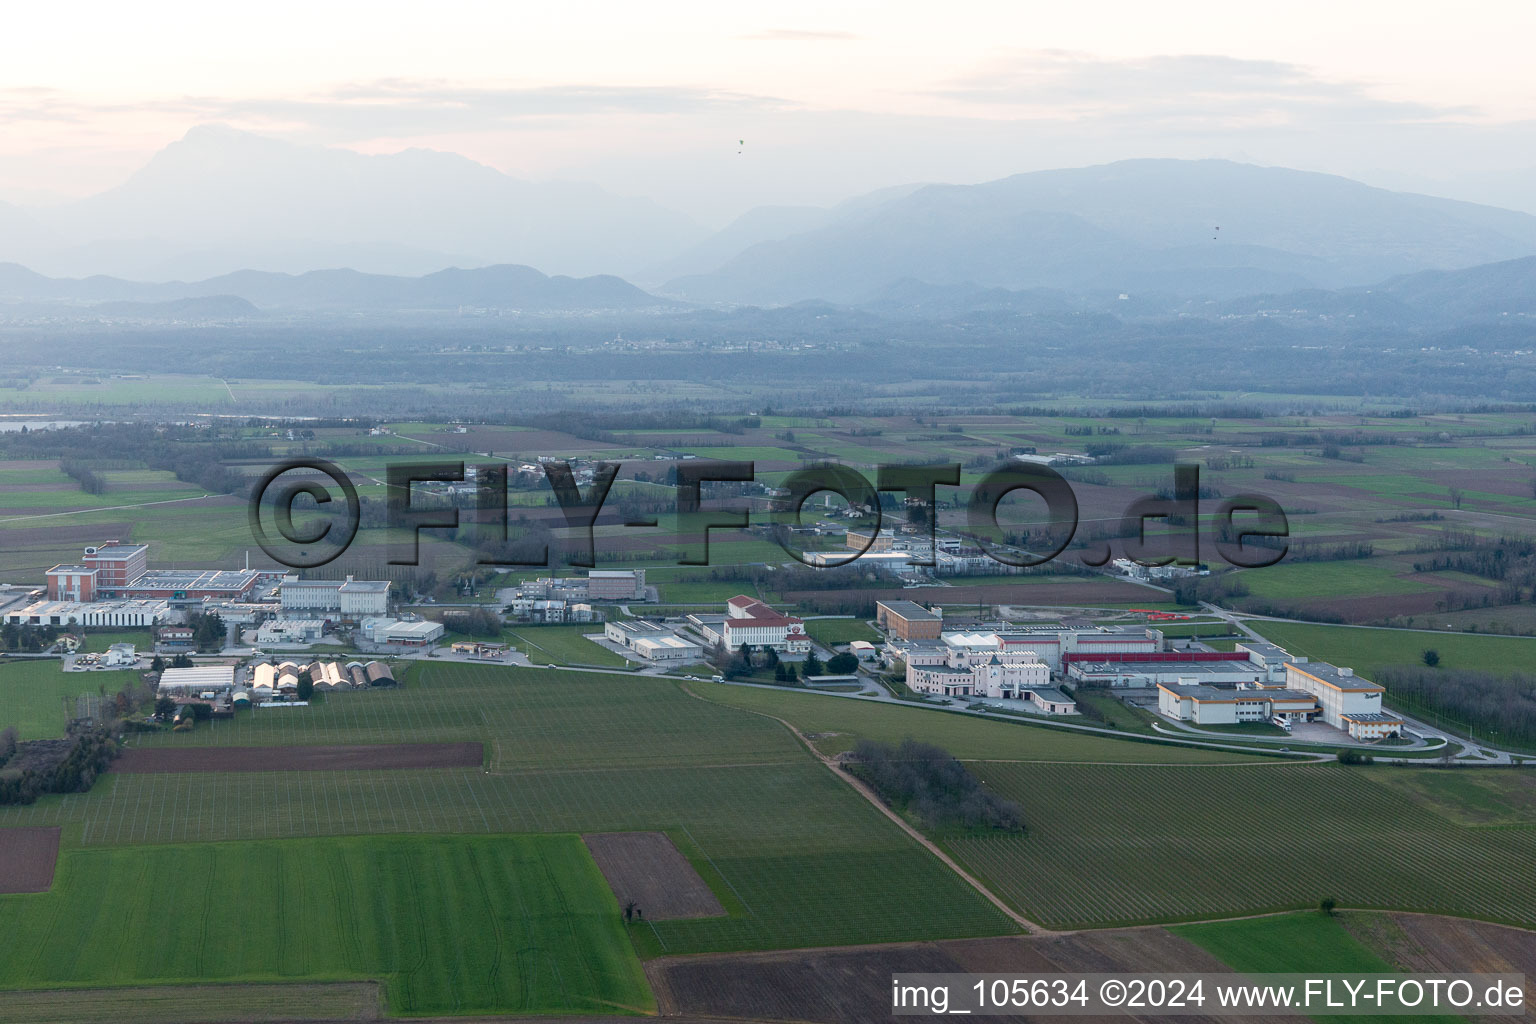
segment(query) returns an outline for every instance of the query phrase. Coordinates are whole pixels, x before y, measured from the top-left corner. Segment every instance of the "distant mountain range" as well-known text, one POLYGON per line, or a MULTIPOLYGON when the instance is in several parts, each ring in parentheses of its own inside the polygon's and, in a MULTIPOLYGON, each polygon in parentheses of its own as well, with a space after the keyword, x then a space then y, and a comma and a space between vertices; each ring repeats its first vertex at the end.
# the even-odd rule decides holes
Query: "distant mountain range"
POLYGON ((706 303, 779 304, 815 298, 840 303, 872 302, 902 280, 944 287, 1066 290, 1223 299, 1253 294, 1358 286, 1421 270, 1459 268, 1536 254, 1536 217, 1492 207, 1377 189, 1337 176, 1216 161, 1134 160, 1095 167, 1028 173, 974 186, 931 185, 876 203, 848 204, 808 230, 748 246, 712 271, 676 277, 657 289, 660 294, 706 303))
POLYGON ((59 310, 84 309, 94 313, 162 318, 233 318, 268 311, 376 311, 449 310, 466 307, 543 312, 574 312, 594 310, 639 310, 669 304, 613 276, 551 277, 529 267, 505 265, 468 270, 448 269, 417 278, 368 274, 349 269, 318 271, 298 275, 246 270, 194 283, 144 283, 103 276, 80 279, 52 279, 15 264, 0 264, 0 302, 59 310))
POLYGON ((645 200, 623 198, 585 184, 528 184, 456 155, 415 150, 384 157, 291 144, 219 127, 203 127, 168 147, 118 188, 64 207, 32 211, 0 203, 0 278, 0 303, 92 307, 103 314, 170 319, 255 316, 262 311, 444 310, 467 306, 544 312, 829 303, 885 316, 924 319, 979 311, 990 315, 1051 316, 1090 311, 1126 316, 1181 314, 1256 315, 1279 309, 1398 325, 1444 324, 1531 313, 1536 215, 1376 188, 1331 175, 1218 161, 1143 160, 1023 174, 976 185, 906 185, 858 196, 832 207, 759 207, 713 235, 645 200), (610 273, 627 271, 652 294, 610 273))
POLYGON ((1536 257, 1528 257, 1452 271, 1427 271, 1398 277, 1368 287, 1337 290, 1308 289, 1277 294, 1251 295, 1220 304, 1221 314, 1286 314, 1359 321, 1363 325, 1442 328, 1472 324, 1497 324, 1513 318, 1536 324, 1536 257))
POLYGON ((26 211, 0 206, 0 257, 61 277, 106 273, 141 279, 200 279, 248 267, 292 273, 346 265, 366 272, 417 275, 448 267, 514 263, 537 266, 549 273, 588 275, 645 265, 698 241, 707 233, 688 219, 645 199, 617 196, 589 183, 527 183, 455 154, 421 150, 374 156, 342 149, 302 146, 217 126, 201 126, 164 149, 120 186, 62 207, 26 211))
MULTIPOLYGON (((152 320, 240 320, 281 313, 442 312, 470 308, 543 313, 632 312, 685 312, 699 307, 655 296, 613 276, 549 277, 530 267, 500 266, 469 270, 451 269, 420 277, 374 275, 343 269, 292 275, 247 270, 198 282, 142 283, 104 276, 81 279, 53 279, 14 264, 0 264, 0 316, 105 316, 152 320)), ((981 288, 970 284, 938 285, 912 279, 898 280, 861 302, 841 307, 896 320, 932 320, 974 316, 1056 317, 1107 313, 1122 318, 1265 316, 1332 321, 1347 326, 1433 329, 1519 320, 1536 326, 1536 256, 1450 271, 1424 271, 1361 287, 1338 289, 1307 288, 1249 294, 1218 302, 1149 294, 1087 293, 1054 288, 981 288)), ((784 306, 788 320, 764 310, 761 323, 794 330, 797 313, 839 309, 818 299, 784 306)))

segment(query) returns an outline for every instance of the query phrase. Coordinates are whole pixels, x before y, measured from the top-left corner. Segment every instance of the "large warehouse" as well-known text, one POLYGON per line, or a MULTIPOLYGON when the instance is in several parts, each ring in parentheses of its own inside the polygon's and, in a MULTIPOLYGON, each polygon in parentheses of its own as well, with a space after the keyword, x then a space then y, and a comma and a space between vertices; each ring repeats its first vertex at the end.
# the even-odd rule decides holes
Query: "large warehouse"
POLYGON ((167 668, 162 672, 158 686, 160 694, 173 694, 190 695, 208 692, 220 693, 233 690, 235 678, 235 667, 228 665, 196 666, 188 668, 167 668))

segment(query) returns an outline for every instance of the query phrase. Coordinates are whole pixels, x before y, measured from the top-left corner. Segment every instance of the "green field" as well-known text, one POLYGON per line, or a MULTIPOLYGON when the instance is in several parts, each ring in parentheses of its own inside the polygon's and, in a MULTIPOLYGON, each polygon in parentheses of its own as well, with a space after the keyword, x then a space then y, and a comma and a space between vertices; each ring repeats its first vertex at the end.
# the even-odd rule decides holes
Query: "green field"
POLYGON ((1369 678, 1387 665, 1420 665, 1422 650, 1432 648, 1439 652, 1441 668, 1473 670, 1497 674, 1531 672, 1536 665, 1536 638, 1503 637, 1458 633, 1436 633, 1408 630, 1318 625, 1299 623, 1254 621, 1248 625, 1292 654, 1351 667, 1369 678))
POLYGON ((86 795, 44 798, 30 807, 0 808, 0 825, 62 825, 70 849, 86 850, 352 835, 453 833, 489 835, 659 829, 673 836, 731 913, 723 918, 653 922, 631 934, 641 955, 915 940, 1011 933, 1017 926, 811 757, 778 722, 689 697, 678 682, 656 678, 425 663, 396 691, 337 694, 310 708, 252 712, 193 732, 134 740, 171 746, 377 742, 479 739, 489 747, 491 768, 403 771, 110 775, 86 795))
POLYGON ((57 659, 30 659, 0 658, 0 729, 15 725, 22 740, 62 737, 67 721, 73 716, 74 698, 80 694, 95 693, 102 687, 108 694, 118 692, 126 682, 137 677, 130 671, 91 671, 64 673, 57 659))
MULTIPOLYGON (((1397 973, 1393 966, 1348 931, 1339 917, 1313 912, 1234 921, 1181 926, 1169 930, 1189 940, 1222 960, 1237 973, 1324 973, 1386 974, 1397 973)), ((1451 1016, 1416 1015, 1411 1016, 1375 1015, 1373 1020, 1401 1022, 1420 1021, 1445 1023, 1462 1019, 1451 1016)), ((1320 1020, 1347 1020, 1351 1017, 1314 1016, 1320 1020)))
POLYGON ((592 641, 586 639, 586 633, 602 633, 602 623, 580 625, 519 625, 509 627, 503 631, 502 638, 527 655, 531 662, 537 665, 549 664, 606 667, 622 667, 629 663, 623 657, 592 641))
POLYGON ((78 987, 205 981, 357 980, 384 978, 389 1008, 396 1013, 553 1012, 653 1012, 654 1002, 619 915, 619 907, 578 836, 366 837, 79 850, 63 853, 52 893, 0 897, 12 951, 0 964, 0 986, 11 988, 78 987))
POLYGON ((1341 598, 1416 593, 1434 589, 1426 583, 1401 577, 1402 566, 1379 559, 1361 559, 1339 562, 1301 562, 1293 564, 1282 563, 1261 569, 1247 570, 1238 574, 1254 596, 1286 601, 1324 598, 1341 598))
POLYGON ((1285 915, 1172 927, 1170 931, 1190 940, 1222 960, 1237 972, 1305 972, 1310 971, 1378 973, 1392 973, 1392 967, 1347 931, 1337 918, 1316 911, 1285 915))
POLYGON ((101 629, 93 628, 85 631, 81 651, 103 653, 112 645, 118 643, 129 643, 135 645, 137 651, 144 654, 153 650, 153 637, 149 629, 101 629))
POLYGON ((806 632, 815 641, 824 645, 841 645, 857 640, 862 640, 878 644, 883 640, 882 635, 862 619, 808 619, 805 623, 806 632))

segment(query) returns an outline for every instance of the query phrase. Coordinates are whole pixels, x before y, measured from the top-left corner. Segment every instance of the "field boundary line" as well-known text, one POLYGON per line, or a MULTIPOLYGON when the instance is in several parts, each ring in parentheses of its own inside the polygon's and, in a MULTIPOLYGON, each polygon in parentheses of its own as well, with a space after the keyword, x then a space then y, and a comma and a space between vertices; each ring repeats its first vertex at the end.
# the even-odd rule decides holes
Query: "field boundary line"
POLYGON ((716 873, 726 884, 751 916, 755 916, 755 912, 751 906, 739 892, 726 874, 721 870, 707 851, 696 839, 685 824, 679 824, 689 841, 705 858, 716 873))
MULTIPOLYGON (((1009 918, 1030 934, 1049 935, 1055 933, 1023 916, 993 892, 978 878, 966 870, 947 853, 888 806, 865 783, 839 768, 833 759, 821 753, 801 731, 786 720, 764 712, 737 708, 776 721, 789 731, 818 761, 943 863, 1009 918)), ((713 704, 717 704, 693 692, 687 683, 680 683, 679 688, 694 699, 713 704)))

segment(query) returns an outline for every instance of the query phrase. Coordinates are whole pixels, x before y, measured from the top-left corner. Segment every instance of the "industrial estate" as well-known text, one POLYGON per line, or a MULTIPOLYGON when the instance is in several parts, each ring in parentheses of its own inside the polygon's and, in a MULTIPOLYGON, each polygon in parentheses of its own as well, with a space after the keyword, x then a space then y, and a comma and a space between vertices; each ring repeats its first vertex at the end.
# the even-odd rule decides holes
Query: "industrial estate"
POLYGON ((270 5, 262 10, 30 3, 8 22, 0 82, 0 1024, 620 1024, 864 1024, 964 1016, 1066 1019, 1036 998, 1095 975, 1146 983, 1151 1002, 1075 1007, 1099 1020, 1339 1021, 1357 1006, 1158 1004, 1169 979, 1404 981, 1488 975, 1484 1005, 1371 1006, 1380 1020, 1491 1021, 1536 998, 1536 175, 1530 174, 1529 5, 1325 5, 898 5, 270 5), (955 978, 990 1006, 948 1000, 955 978))
MULTIPOLYGON (((1016 957, 1089 957, 1135 969, 1143 955, 1244 965, 1234 948, 1294 928, 1295 942, 1401 962, 1373 924, 1519 963, 1536 907, 1527 871, 1532 749, 1514 702, 1491 718, 1454 696, 1462 686, 1517 687, 1536 640, 1506 628, 1446 629, 1472 614, 1397 605, 1259 605, 1269 578, 1329 581, 1337 565, 1377 575, 1394 558, 1300 538, 1301 562, 1235 571, 1212 553, 1197 563, 1013 566, 1038 540, 1017 530, 980 534, 965 516, 966 496, 873 508, 819 496, 785 527, 780 483, 800 461, 739 440, 701 452, 756 459, 761 475, 655 540, 619 521, 594 526, 595 567, 573 564, 585 533, 560 526, 540 452, 517 451, 515 429, 442 425, 376 429, 360 423, 314 431, 369 502, 383 497, 377 458, 342 455, 360 436, 463 444, 466 463, 498 449, 521 468, 506 484, 547 564, 496 565, 475 524, 420 530, 422 565, 391 565, 399 533, 366 524, 348 557, 317 568, 288 568, 234 532, 210 543, 152 504, 148 531, 85 521, 4 533, 23 545, 0 590, 0 846, 5 910, 26 947, 62 941, 61 921, 108 901, 157 959, 125 971, 111 957, 8 960, 0 984, 15 1002, 108 999, 115 1015, 150 987, 222 1020, 261 1006, 285 1019, 458 1012, 681 1012, 751 1017, 730 978, 771 976, 755 950, 791 957, 802 973, 786 1016, 841 1020, 805 1001, 849 991, 847 956, 893 971, 915 942, 934 943, 944 969, 1016 957), (271 861, 295 884, 238 900, 228 938, 212 938, 199 977, 231 984, 217 993, 183 987, 174 944, 201 920, 202 879, 218 874, 223 852, 271 861), (898 750, 960 766, 982 795, 947 805, 889 789, 875 765, 898 750), (301 928, 326 953, 285 976, 282 956, 236 939, 301 928), (148 859, 177 885, 150 906, 111 881, 148 859), (361 905, 394 919, 397 946, 348 946, 361 905), (572 926, 577 932, 539 962, 517 961, 514 951, 572 926), (434 934, 455 936, 461 959, 410 959, 434 934), (1146 856, 1180 859, 1188 875, 1152 879, 1146 856), (748 514, 744 529, 701 525, 735 506, 748 514), (551 903, 582 908, 566 921, 527 909, 551 903), (707 536, 709 564, 682 566, 707 536)), ((684 453, 671 444, 602 450, 622 466, 609 500, 616 520, 664 514, 684 453)), ((1429 548, 1445 535, 1443 519, 1407 518, 1369 525, 1399 549, 1429 548)), ((473 509, 482 497, 430 481, 414 485, 413 506, 473 509)), ((598 454, 573 437, 558 447, 574 478, 589 480, 598 454)), ((1132 475, 1125 489, 1083 487, 1099 507, 1125 507, 1146 483, 1132 475)), ((1027 444, 992 444, 993 459, 1024 465, 1027 444)), ((288 428, 261 422, 240 429, 244 437, 284 439, 288 428)), ((1255 467, 1223 472, 1267 484, 1259 441, 1255 467)), ((57 469, 35 459, 13 493, 57 469)), ((1002 441, 1005 417, 966 430, 1002 441)), ((70 437, 57 428, 26 435, 29 446, 70 437)))

